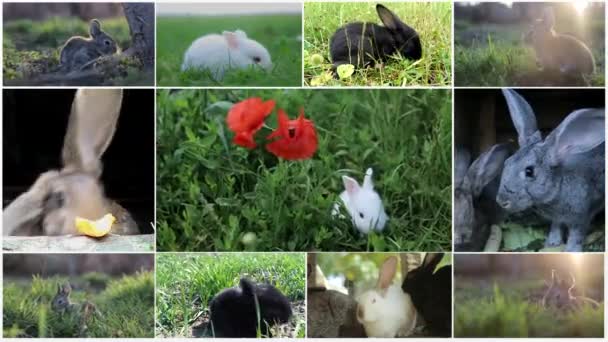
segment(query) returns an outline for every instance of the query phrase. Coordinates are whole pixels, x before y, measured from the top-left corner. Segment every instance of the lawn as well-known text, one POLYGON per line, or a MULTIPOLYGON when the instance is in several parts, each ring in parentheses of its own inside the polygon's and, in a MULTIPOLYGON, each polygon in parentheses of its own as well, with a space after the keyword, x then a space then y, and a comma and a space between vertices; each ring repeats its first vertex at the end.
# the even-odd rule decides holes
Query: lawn
POLYGON ((99 273, 89 273, 77 278, 73 277, 68 278, 57 276, 46 278, 35 276, 29 279, 4 278, 3 299, 3 337, 104 337, 111 338, 154 337, 154 272, 144 272, 115 279, 99 273), (72 302, 79 303, 88 300, 96 305, 99 315, 92 315, 86 323, 87 329, 83 333, 80 312, 57 313, 51 310, 51 302, 57 291, 57 285, 68 281, 73 289, 70 298, 72 302))
POLYGON ((301 31, 301 15, 253 15, 252 16, 196 17, 158 17, 157 22, 157 86, 291 86, 298 87, 302 85, 301 31), (234 70, 226 73, 223 81, 219 83, 211 78, 208 71, 194 71, 180 72, 184 54, 192 42, 203 35, 237 30, 242 30, 252 39, 257 41, 268 49, 273 63, 273 69, 269 72, 255 69, 247 70, 234 70))
POLYGON ((474 25, 465 20, 457 20, 455 26, 455 86, 499 86, 600 86, 604 85, 605 58, 604 53, 604 22, 594 22, 593 33, 594 41, 589 45, 596 61, 596 70, 594 74, 584 80, 565 79, 553 74, 539 70, 536 64, 536 58, 533 48, 523 43, 522 38, 528 29, 527 24, 507 25, 485 24, 474 25))
POLYGON ((306 86, 449 86, 451 82, 451 32, 452 6, 450 2, 412 2, 386 3, 387 7, 401 18, 400 19, 419 33, 423 51, 423 59, 416 61, 406 60, 397 55, 380 68, 368 68, 358 69, 350 76, 337 80, 330 75, 331 59, 329 48, 330 39, 338 28, 348 23, 360 21, 382 24, 375 10, 375 4, 367 2, 345 3, 306 2, 304 6, 305 17, 304 30, 304 62, 305 82, 306 86))
POLYGON ((208 328, 209 322, 208 301, 223 289, 237 286, 241 277, 246 277, 259 283, 270 283, 288 297, 292 304, 293 315, 289 324, 274 328, 273 337, 305 337, 305 255, 301 253, 232 253, 228 254, 158 254, 156 262, 157 268, 156 331, 157 337, 206 337, 213 336, 208 328))
POLYGON ((457 276, 455 280, 454 314, 454 337, 604 337, 604 308, 603 301, 599 309, 586 306, 578 310, 572 310, 549 308, 542 308, 541 301, 546 289, 543 280, 524 279, 520 277, 478 281, 473 281, 469 278, 457 276))
MULTIPOLYGON (((64 18, 56 17, 43 21, 19 20, 4 23, 3 40, 3 74, 5 85, 28 85, 43 75, 56 72, 59 66, 59 61, 61 46, 72 36, 89 36, 89 22, 74 18, 64 18)), ((122 86, 151 85, 154 80, 150 73, 145 73, 140 70, 138 61, 133 58, 127 58, 111 69, 107 69, 107 78, 102 85, 122 86)), ((127 49, 131 43, 128 24, 124 17, 101 20, 102 29, 114 39, 121 50, 127 49)))
MULTIPOLYGON (((438 251, 451 249, 451 92, 446 90, 206 90, 158 91, 157 97, 157 248, 162 251, 225 251, 246 250, 269 251, 438 251), (289 161, 279 159, 261 147, 250 150, 232 144, 233 133, 228 130, 225 121, 226 113, 232 104, 252 96, 277 100, 277 108, 284 108, 293 119, 301 106, 317 128, 318 148, 311 160, 289 161), (365 169, 373 167, 375 188, 382 198, 389 220, 383 232, 360 237, 348 218, 340 219, 332 217, 331 212, 343 189, 342 175, 349 175, 362 182, 365 169)), ((272 113, 265 122, 269 127, 276 127, 277 114, 272 113)))

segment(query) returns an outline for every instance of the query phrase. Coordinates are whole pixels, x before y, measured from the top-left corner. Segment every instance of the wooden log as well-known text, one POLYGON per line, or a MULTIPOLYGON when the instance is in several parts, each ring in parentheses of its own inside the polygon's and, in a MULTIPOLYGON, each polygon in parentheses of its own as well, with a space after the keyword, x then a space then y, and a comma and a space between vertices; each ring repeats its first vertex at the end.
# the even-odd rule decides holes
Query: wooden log
POLYGON ((100 239, 82 236, 3 236, 3 251, 18 252, 81 252, 85 253, 92 252, 154 252, 154 234, 148 234, 146 235, 110 235, 100 239))

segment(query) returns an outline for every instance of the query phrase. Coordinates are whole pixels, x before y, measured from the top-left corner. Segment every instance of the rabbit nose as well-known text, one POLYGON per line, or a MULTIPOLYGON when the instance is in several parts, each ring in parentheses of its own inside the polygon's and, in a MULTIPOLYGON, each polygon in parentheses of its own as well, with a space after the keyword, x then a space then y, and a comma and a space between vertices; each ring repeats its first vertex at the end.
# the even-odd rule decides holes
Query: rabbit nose
POLYGON ((503 208, 505 209, 509 209, 511 206, 512 205, 510 201, 507 200, 497 199, 497 203, 503 208))

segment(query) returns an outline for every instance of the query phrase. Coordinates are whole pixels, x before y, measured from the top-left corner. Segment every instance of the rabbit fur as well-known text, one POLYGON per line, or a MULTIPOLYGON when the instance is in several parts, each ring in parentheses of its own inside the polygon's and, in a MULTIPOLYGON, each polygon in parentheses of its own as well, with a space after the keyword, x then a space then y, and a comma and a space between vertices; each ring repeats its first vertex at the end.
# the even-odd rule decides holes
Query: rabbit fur
POLYGON ((118 48, 116 42, 111 36, 101 29, 101 23, 96 19, 91 20, 89 29, 90 37, 88 38, 77 36, 71 37, 64 45, 61 49, 60 58, 60 68, 64 71, 71 71, 84 69, 91 64, 91 62, 102 56, 111 55, 118 52, 118 48))
POLYGON ((581 308, 588 305, 596 309, 600 307, 600 303, 588 297, 574 295, 574 289, 576 282, 574 275, 570 272, 571 283, 567 284, 565 280, 561 279, 555 270, 552 270, 551 281, 548 286, 548 288, 542 300, 542 306, 546 308, 552 307, 560 309, 568 309, 572 310, 581 308))

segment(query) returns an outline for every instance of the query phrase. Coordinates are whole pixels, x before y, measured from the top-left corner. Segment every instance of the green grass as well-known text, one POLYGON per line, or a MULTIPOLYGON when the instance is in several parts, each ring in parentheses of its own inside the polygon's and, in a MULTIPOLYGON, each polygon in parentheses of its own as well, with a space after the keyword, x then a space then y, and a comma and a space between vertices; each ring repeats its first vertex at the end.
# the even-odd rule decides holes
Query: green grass
POLYGON ((296 38, 301 35, 301 15, 259 15, 258 16, 220 17, 159 17, 157 21, 157 85, 163 86, 302 86, 301 42, 296 38), (195 71, 181 72, 184 53, 193 41, 206 34, 219 33, 223 31, 234 31, 238 29, 243 30, 250 38, 259 42, 269 50, 273 64, 273 69, 269 72, 254 69, 248 70, 234 70, 226 73, 223 81, 219 83, 211 78, 208 71, 195 71))
MULTIPOLYGON (((89 36, 89 23, 76 18, 63 18, 56 17, 43 21, 19 20, 4 23, 3 40, 3 72, 5 83, 20 85, 27 85, 30 80, 55 71, 59 66, 59 59, 61 47, 71 36, 89 36)), ((118 70, 114 70, 114 74, 105 81, 107 85, 150 85, 153 81, 148 75, 139 70, 139 63, 132 58, 123 60, 118 66, 118 70)), ((123 50, 129 47, 131 42, 128 25, 124 17, 101 20, 102 29, 115 39, 118 46, 123 50)))
POLYGON ((454 337, 604 337, 604 305, 597 309, 587 306, 573 311, 544 308, 540 304, 545 287, 542 281, 529 281, 518 279, 515 285, 508 280, 496 281, 492 287, 488 284, 480 286, 479 282, 469 282, 462 278, 457 278, 455 284, 455 296, 454 337))
POLYGON ((154 337, 154 274, 150 271, 129 276, 113 279, 98 276, 100 274, 84 275, 77 279, 60 277, 44 278, 35 276, 29 281, 13 281, 5 278, 3 292, 3 337, 82 337, 81 317, 78 312, 58 313, 51 310, 51 302, 57 291, 57 284, 62 284, 68 281, 82 285, 87 291, 75 287, 70 297, 73 302, 80 303, 86 299, 95 304, 102 317, 92 316, 86 323, 88 328, 84 333, 86 337, 154 337), (100 282, 104 284, 100 292, 100 282))
POLYGON ((327 86, 449 86, 451 82, 451 29, 452 7, 450 2, 442 2, 422 3, 414 2, 386 3, 387 7, 396 14, 407 24, 417 30, 420 36, 423 50, 423 58, 415 62, 395 56, 381 68, 369 68, 357 69, 352 76, 339 80, 330 77, 331 61, 329 46, 331 37, 338 28, 350 22, 362 21, 381 24, 375 9, 375 4, 367 2, 349 3, 335 3, 305 2, 304 45, 305 81, 306 86, 316 85, 327 86), (324 59, 321 63, 315 62, 311 57, 318 54, 324 59))
MULTIPOLYGON (((304 305, 305 293, 305 255, 301 253, 233 253, 229 254, 212 254, 200 255, 188 254, 157 254, 157 309, 156 314, 157 336, 170 337, 192 337, 191 324, 199 319, 208 322, 208 301, 223 289, 237 286, 240 278, 245 276, 257 282, 267 282, 277 287, 294 304, 304 305)), ((290 332, 286 335, 273 335, 277 337, 304 337, 304 312, 294 312, 290 332)))
POLYGON ((568 79, 538 69, 534 50, 523 43, 521 38, 527 29, 525 25, 470 25, 466 22, 457 21, 455 32, 455 86, 583 86, 587 85, 596 86, 603 86, 605 65, 603 25, 595 29, 601 29, 601 34, 597 34, 592 50, 596 63, 596 72, 584 80, 568 79))
MULTIPOLYGON (((174 93, 162 90, 157 93, 157 248, 162 251, 224 251, 247 250, 270 251, 359 251, 364 250, 387 251, 451 250, 451 91, 443 90, 237 90, 211 91, 185 90, 174 93), (307 116, 316 124, 320 146, 312 159, 298 162, 279 160, 261 147, 251 151, 232 144, 233 133, 227 130, 225 117, 230 104, 254 96, 276 99, 278 108, 284 108, 293 119, 302 105, 307 116), (361 237, 348 219, 333 219, 330 212, 344 189, 341 176, 347 174, 361 182, 365 169, 373 166, 375 187, 381 196, 390 219, 384 232, 361 237)), ((276 114, 271 114, 266 122, 269 127, 276 127, 276 114)))

